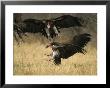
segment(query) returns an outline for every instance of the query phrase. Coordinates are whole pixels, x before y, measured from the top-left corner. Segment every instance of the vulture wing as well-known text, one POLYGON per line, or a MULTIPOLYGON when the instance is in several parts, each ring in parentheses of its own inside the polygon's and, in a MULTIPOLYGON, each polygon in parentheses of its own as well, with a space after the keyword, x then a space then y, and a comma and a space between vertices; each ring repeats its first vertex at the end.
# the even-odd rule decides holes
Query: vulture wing
POLYGON ((24 32, 35 33, 41 32, 44 27, 44 25, 41 20, 31 19, 26 19, 22 22, 26 25, 26 29, 25 27, 24 32))

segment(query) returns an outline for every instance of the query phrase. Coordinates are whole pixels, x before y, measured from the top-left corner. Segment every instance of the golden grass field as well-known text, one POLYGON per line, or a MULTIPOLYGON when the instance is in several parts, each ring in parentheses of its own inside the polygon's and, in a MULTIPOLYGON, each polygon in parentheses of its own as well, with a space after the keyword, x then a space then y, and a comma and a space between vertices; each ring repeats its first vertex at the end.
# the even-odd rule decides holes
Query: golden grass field
MULTIPOLYGON (((84 55, 80 53, 78 53, 72 56, 68 59, 62 59, 62 61, 61 65, 57 66, 51 61, 47 61, 52 58, 45 55, 47 55, 51 53, 51 49, 50 48, 46 48, 44 47, 48 44, 48 40, 46 38, 42 37, 39 35, 35 35, 29 34, 29 36, 28 37, 24 37, 22 38, 26 41, 23 43, 21 42, 18 46, 17 43, 14 39, 14 62, 13 67, 14 69, 13 74, 16 75, 97 75, 97 51, 96 47, 94 47, 92 43, 95 41, 93 41, 89 42, 85 48, 87 51, 88 52, 84 55)), ((61 37, 60 36, 58 40, 61 42, 65 42, 66 40, 69 41, 67 37, 63 36, 63 38, 61 37)), ((70 35, 69 37, 71 37, 70 35)))
MULTIPOLYGON (((68 42, 78 33, 88 33, 92 35, 91 40, 87 45, 85 48, 87 51, 88 52, 84 55, 80 53, 78 53, 72 56, 67 59, 62 59, 62 61, 61 65, 56 66, 53 62, 48 60, 52 58, 47 56, 47 55, 51 53, 51 49, 50 48, 46 48, 44 47, 48 44, 48 40, 39 34, 34 34, 28 33, 28 37, 24 36, 23 35, 24 44, 19 38, 19 46, 17 43, 14 38, 14 47, 13 45, 14 53, 14 60, 13 69, 14 67, 13 74, 16 75, 97 75, 97 14, 95 13, 66 13, 73 16, 77 16, 83 18, 84 21, 83 26, 82 28, 78 27, 79 28, 69 28, 62 30, 59 37, 54 40, 61 43, 68 42), (75 34, 75 32, 74 29, 77 30, 75 34)), ((23 20, 25 19, 32 18, 41 20, 47 18, 45 19, 49 19, 58 17, 65 14, 61 13, 38 13, 22 13, 21 15, 21 19, 23 20)), ((19 19, 19 16, 18 17, 19 19)))

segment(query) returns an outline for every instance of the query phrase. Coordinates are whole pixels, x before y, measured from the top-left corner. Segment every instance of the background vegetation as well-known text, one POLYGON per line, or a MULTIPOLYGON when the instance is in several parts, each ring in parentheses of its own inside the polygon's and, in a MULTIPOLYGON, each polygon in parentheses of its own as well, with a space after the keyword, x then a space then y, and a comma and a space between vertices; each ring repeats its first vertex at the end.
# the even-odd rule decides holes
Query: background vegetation
MULTIPOLYGON (((28 37, 24 36, 23 37, 24 43, 19 39, 20 44, 18 46, 18 44, 14 38, 14 48, 13 46, 14 51, 14 55, 13 74, 16 75, 96 75, 97 73, 97 14, 93 13, 88 14, 86 13, 68 13, 71 15, 79 17, 83 19, 84 20, 83 25, 83 27, 77 27, 71 28, 65 29, 67 28, 61 29, 61 33, 60 36, 54 39, 55 41, 63 43, 64 42, 69 42, 75 35, 84 33, 88 33, 92 35, 91 40, 87 45, 85 48, 87 51, 87 53, 85 55, 80 53, 78 53, 72 56, 68 59, 62 59, 62 64, 58 66, 54 65, 53 61, 50 61, 48 60, 52 58, 47 56, 47 55, 51 53, 51 49, 49 48, 45 48, 49 41, 43 36, 41 34, 37 34, 27 33, 28 37)), ((45 13, 41 13, 37 14, 33 13, 26 13, 22 14, 14 14, 14 18, 17 18, 19 22, 25 19, 32 18, 41 20, 44 19, 50 19, 58 17, 62 15, 64 15, 64 13, 51 13, 53 14, 45 13)))

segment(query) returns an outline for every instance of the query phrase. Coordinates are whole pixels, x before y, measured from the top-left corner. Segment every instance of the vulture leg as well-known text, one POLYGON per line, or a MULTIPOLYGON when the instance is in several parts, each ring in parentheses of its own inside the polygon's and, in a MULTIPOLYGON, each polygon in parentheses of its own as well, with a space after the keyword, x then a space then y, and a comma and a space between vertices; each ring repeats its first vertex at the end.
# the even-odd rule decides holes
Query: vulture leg
POLYGON ((53 50, 53 55, 52 53, 54 62, 55 65, 60 65, 61 63, 61 59, 60 54, 58 50, 53 50))
POLYGON ((55 34, 59 36, 59 33, 55 25, 53 28, 53 29, 55 33, 55 34))
POLYGON ((54 64, 56 65, 60 65, 61 63, 61 58, 57 57, 55 58, 54 59, 54 64))

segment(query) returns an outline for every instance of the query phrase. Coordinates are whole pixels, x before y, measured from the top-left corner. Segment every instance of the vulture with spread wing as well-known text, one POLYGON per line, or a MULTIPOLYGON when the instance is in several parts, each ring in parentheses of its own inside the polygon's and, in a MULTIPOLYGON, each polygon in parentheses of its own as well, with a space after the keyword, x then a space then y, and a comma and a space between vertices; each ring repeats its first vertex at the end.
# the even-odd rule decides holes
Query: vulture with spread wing
POLYGON ((61 58, 66 59, 73 55, 77 53, 81 53, 85 54, 86 52, 86 50, 84 48, 91 39, 91 35, 86 33, 85 33, 83 34, 82 34, 75 36, 71 42, 69 43, 64 44, 56 42, 53 42, 48 45, 47 46, 47 47, 51 47, 53 52, 52 53, 52 57, 54 60, 55 65, 57 65, 61 64, 61 58))
MULTIPOLYGON (((49 19, 51 20, 45 19, 46 20, 42 19, 44 20, 32 19, 26 19, 21 22, 22 23, 16 23, 15 21, 14 25, 14 29, 15 33, 17 33, 20 39, 22 39, 22 34, 25 35, 27 35, 24 33, 34 33, 32 34, 38 33, 42 34, 44 36, 50 40, 50 41, 54 39, 53 38, 59 35, 60 31, 60 29, 64 28, 75 27, 77 26, 80 27, 82 26, 81 21, 82 19, 78 17, 76 17, 69 15, 64 15, 59 17, 58 17, 54 19, 49 19)), ((17 38, 16 39, 17 41, 17 38)))

